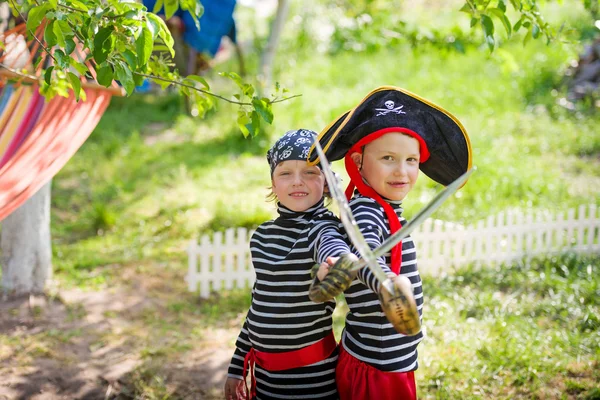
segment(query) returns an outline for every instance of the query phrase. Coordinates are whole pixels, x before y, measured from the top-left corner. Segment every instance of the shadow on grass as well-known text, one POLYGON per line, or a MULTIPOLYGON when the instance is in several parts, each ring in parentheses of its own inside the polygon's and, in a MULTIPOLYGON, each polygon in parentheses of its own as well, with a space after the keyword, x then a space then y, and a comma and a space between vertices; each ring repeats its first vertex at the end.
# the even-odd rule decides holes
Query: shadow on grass
MULTIPOLYGON (((38 359, 33 366, 29 368, 30 372, 21 377, 18 382, 9 383, 12 395, 6 398, 12 398, 20 400, 26 400, 34 398, 37 396, 50 396, 43 398, 55 399, 53 398, 86 399, 105 399, 106 389, 100 385, 89 385, 83 372, 75 366, 71 366, 67 367, 52 360, 38 359), (60 374, 55 373, 58 370, 60 374)), ((0 386, 0 398, 2 398, 2 389, 0 386)))
POLYGON ((171 127, 179 117, 187 115, 184 98, 174 93, 166 94, 134 94, 130 97, 113 97, 109 106, 93 133, 85 143, 105 144, 114 137, 118 137, 123 144, 135 131, 141 131, 146 125, 159 122, 164 124, 165 129, 171 127))
POLYGON ((138 368, 122 377, 118 382, 111 383, 114 394, 108 398, 122 400, 126 399, 157 398, 189 400, 196 399, 210 400, 223 399, 222 389, 226 378, 226 373, 229 363, 228 357, 218 362, 209 361, 209 365, 190 366, 178 364, 164 364, 159 360, 149 360, 141 364, 138 368))

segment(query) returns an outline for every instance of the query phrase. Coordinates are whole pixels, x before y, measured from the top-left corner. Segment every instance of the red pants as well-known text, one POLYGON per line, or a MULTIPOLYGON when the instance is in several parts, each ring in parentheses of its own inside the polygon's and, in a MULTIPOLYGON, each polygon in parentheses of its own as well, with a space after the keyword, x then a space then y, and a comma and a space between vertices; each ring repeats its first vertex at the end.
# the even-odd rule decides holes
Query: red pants
POLYGON ((336 370, 336 379, 340 400, 416 400, 416 385, 413 371, 404 373, 394 372, 383 372, 357 359, 351 355, 340 344, 340 353, 336 370))

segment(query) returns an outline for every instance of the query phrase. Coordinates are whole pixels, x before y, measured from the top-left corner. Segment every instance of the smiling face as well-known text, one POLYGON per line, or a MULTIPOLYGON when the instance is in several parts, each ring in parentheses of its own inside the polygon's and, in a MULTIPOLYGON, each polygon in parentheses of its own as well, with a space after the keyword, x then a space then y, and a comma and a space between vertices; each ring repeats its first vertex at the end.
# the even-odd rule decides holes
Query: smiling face
POLYGON ((314 205, 322 198, 324 189, 325 179, 319 167, 315 166, 308 166, 307 161, 293 160, 280 162, 275 168, 272 177, 272 187, 274 193, 281 204, 290 209, 297 212, 306 210, 314 205))
POLYGON ((418 141, 413 137, 397 132, 390 132, 374 140, 365 146, 362 154, 354 153, 350 156, 359 169, 362 176, 366 181, 379 195, 390 200, 403 200, 416 182, 419 170, 420 150, 418 141))

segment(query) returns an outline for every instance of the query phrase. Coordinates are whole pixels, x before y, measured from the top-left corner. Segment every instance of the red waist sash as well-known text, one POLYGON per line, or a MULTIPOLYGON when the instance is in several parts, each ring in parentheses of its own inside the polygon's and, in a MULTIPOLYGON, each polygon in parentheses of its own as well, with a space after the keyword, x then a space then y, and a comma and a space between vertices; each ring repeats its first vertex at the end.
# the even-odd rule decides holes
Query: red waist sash
POLYGON ((246 386, 246 395, 248 400, 253 398, 256 394, 256 385, 254 373, 254 365, 256 364, 265 369, 271 371, 278 371, 297 368, 313 364, 326 359, 332 354, 337 344, 332 330, 325 338, 313 344, 297 350, 287 352, 277 353, 262 352, 251 348, 245 357, 244 362, 243 377, 245 382, 248 374, 250 374, 251 380, 250 391, 246 386))

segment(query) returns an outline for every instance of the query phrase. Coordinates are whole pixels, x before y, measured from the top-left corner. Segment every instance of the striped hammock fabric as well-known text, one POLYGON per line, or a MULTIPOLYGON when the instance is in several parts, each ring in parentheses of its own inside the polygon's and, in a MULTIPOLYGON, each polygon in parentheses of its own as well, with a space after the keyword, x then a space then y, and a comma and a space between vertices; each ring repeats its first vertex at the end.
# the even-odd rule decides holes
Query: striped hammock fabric
MULTIPOLYGON (((0 41, 5 45, 4 50, 0 50, 0 221, 21 205, 51 179, 60 170, 79 148, 95 128, 110 101, 111 95, 121 93, 117 86, 107 89, 93 82, 82 82, 86 97, 77 102, 72 93, 68 98, 57 96, 48 102, 39 93, 38 79, 42 66, 50 65, 47 54, 39 49, 39 45, 36 41, 25 42, 26 34, 24 25, 19 25, 13 29, 0 34, 0 41), (16 69, 29 71, 29 78, 13 83, 16 69), (33 60, 38 57, 43 57, 37 70, 33 70, 33 60)), ((75 49, 75 54, 82 60, 86 59, 82 53, 75 49)), ((36 31, 36 36, 42 37, 43 25, 36 31)))

